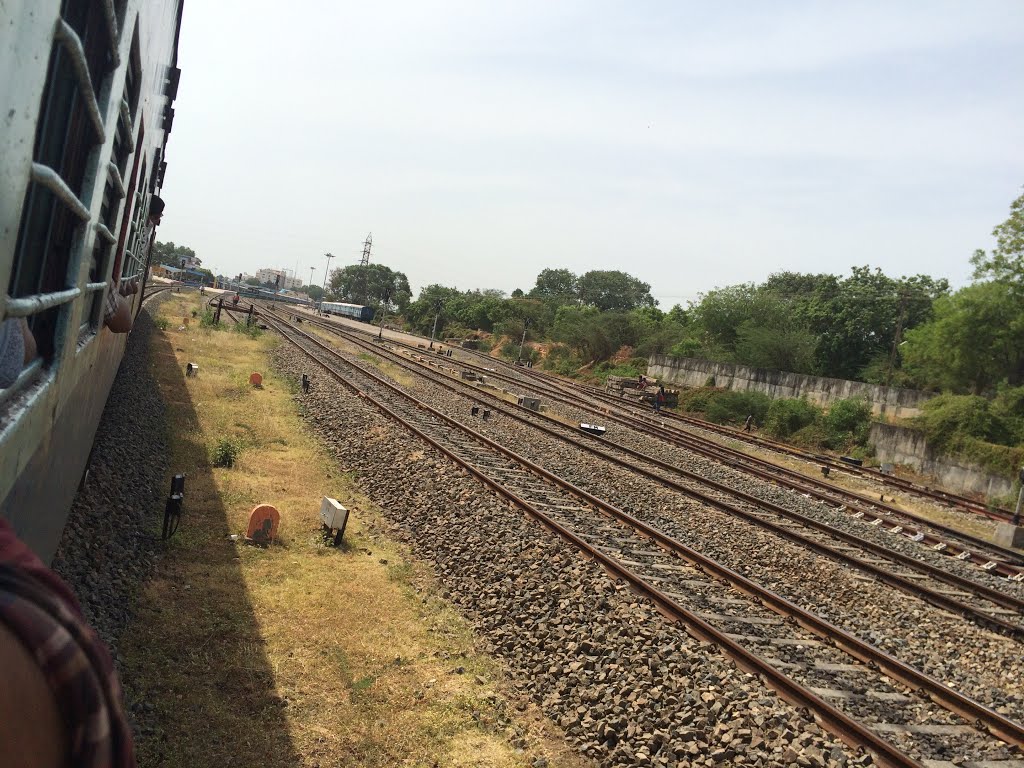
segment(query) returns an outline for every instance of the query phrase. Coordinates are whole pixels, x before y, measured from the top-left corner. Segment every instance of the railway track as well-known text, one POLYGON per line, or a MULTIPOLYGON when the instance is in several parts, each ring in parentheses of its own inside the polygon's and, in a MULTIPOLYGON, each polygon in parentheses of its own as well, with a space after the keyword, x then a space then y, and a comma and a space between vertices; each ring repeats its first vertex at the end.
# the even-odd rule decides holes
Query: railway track
MULTIPOLYGON (((762 436, 750 434, 725 426, 683 414, 665 411, 658 417, 663 421, 705 431, 759 448, 782 454, 852 475, 865 477, 879 484, 997 521, 1008 521, 1013 515, 1011 510, 989 505, 972 498, 923 485, 868 467, 857 466, 828 455, 809 452, 762 436)), ((630 406, 623 399, 594 386, 568 382, 541 371, 511 366, 512 370, 543 385, 557 387, 570 394, 582 393, 602 403, 615 407, 626 408, 635 416, 639 413, 646 417, 649 413, 630 406)), ((469 350, 474 357, 481 357, 493 365, 503 363, 469 350)))
MULTIPOLYGON (((1024 599, 940 568, 837 528, 826 522, 753 496, 706 477, 568 427, 557 419, 517 406, 465 382, 442 375, 429 364, 392 353, 388 360, 417 375, 427 376, 440 385, 500 414, 658 483, 727 514, 859 571, 888 585, 963 617, 981 626, 1019 640, 1024 639, 1024 599)), ((387 348, 345 335, 349 341, 374 354, 387 353, 387 348)))
POLYGON ((463 467, 466 471, 568 541, 655 604, 672 621, 678 622, 691 634, 724 650, 743 668, 758 675, 790 702, 812 711, 823 726, 853 746, 868 750, 879 764, 898 766, 947 765, 951 755, 966 753, 1010 767, 1024 742, 1024 730, 1021 726, 719 564, 660 531, 579 488, 406 393, 382 377, 343 356, 318 339, 269 316, 266 322, 328 370, 339 382, 463 467))
MULTIPOLYGON (((498 372, 495 368, 460 361, 460 365, 494 379, 499 379, 519 388, 526 387, 532 392, 564 406, 589 414, 588 419, 609 422, 628 427, 732 468, 813 497, 832 506, 845 506, 853 514, 886 530, 1008 578, 1016 578, 1024 565, 1024 555, 881 501, 752 456, 704 438, 666 426, 664 422, 614 399, 621 412, 613 412, 610 405, 601 401, 582 399, 579 395, 556 390, 548 382, 526 381, 498 372)), ((516 368, 516 372, 533 377, 542 375, 527 369, 516 368)), ((338 329, 338 325, 317 320, 329 328, 338 329)))

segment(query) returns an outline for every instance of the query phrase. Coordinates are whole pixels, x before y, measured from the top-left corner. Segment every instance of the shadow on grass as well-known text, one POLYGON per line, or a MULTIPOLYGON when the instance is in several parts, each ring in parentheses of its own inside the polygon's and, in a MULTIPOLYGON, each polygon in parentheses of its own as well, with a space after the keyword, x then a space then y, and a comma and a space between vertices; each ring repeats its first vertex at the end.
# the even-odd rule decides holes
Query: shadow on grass
POLYGON ((261 558, 265 552, 230 541, 231 521, 216 486, 197 412, 168 335, 154 332, 149 355, 166 402, 171 471, 186 473, 185 503, 180 528, 168 544, 153 580, 147 585, 135 621, 122 642, 129 702, 138 725, 137 748, 140 766, 294 766, 302 763, 290 738, 286 714, 287 702, 276 695, 274 674, 260 632, 259 621, 245 583, 241 562, 261 558))

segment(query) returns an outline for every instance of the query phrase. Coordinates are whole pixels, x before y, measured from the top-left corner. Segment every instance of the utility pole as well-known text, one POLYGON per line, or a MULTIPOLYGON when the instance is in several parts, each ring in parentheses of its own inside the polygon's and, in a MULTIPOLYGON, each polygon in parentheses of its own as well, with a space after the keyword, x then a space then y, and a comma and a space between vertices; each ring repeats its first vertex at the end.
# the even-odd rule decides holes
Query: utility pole
POLYGON ((326 285, 328 280, 329 272, 329 264, 331 259, 335 256, 329 252, 325 254, 327 261, 327 266, 325 269, 325 275, 323 287, 324 296, 321 300, 321 303, 325 297, 326 299, 326 285))
POLYGON ((382 316, 378 335, 378 339, 381 341, 389 302, 391 293, 391 289, 386 289, 383 296, 382 312, 382 316))
POLYGON ((311 273, 309 281, 309 285, 312 286, 313 275, 315 271, 315 267, 310 266, 311 273))
POLYGON ((903 289, 900 294, 900 306, 896 329, 894 337, 893 345, 888 363, 886 381, 886 386, 890 386, 898 349, 900 342, 903 326, 905 319, 909 294, 903 289))
POLYGON ((434 302, 435 313, 429 349, 433 350, 437 326, 441 309, 443 305, 443 300, 437 298, 434 302))
POLYGON ((1020 484, 1020 489, 1015 511, 1011 521, 1012 525, 1016 526, 1020 525, 1022 509, 1024 506, 1024 467, 1021 467, 1019 473, 1018 479, 1020 484))
POLYGON ((363 245, 363 251, 360 263, 361 266, 369 266, 372 243, 372 233, 369 233, 363 245))
POLYGON ((529 319, 524 319, 524 328, 521 340, 518 356, 518 361, 522 363, 522 354, 525 342, 525 336, 526 336, 529 323, 529 319))

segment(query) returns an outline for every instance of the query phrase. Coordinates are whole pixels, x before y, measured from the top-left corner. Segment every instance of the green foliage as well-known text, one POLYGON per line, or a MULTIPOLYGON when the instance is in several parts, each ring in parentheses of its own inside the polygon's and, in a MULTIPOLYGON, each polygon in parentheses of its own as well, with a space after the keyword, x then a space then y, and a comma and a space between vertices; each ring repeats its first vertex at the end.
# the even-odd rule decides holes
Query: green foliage
POLYGON ((746 321, 738 327, 735 345, 736 359, 746 365, 754 367, 795 372, 808 372, 813 370, 815 348, 818 338, 806 328, 791 326, 787 323, 781 323, 774 326, 761 325, 752 321, 746 321))
POLYGON ((154 319, 154 326, 160 330, 164 331, 168 329, 170 324, 166 317, 159 316, 154 319))
POLYGON ((577 276, 568 269, 552 269, 548 268, 541 271, 536 280, 534 288, 530 290, 529 295, 534 298, 549 300, 553 300, 560 304, 575 303, 577 298, 577 276))
POLYGON ((152 249, 152 259, 154 263, 165 264, 179 269, 183 259, 194 259, 197 253, 191 248, 184 246, 178 246, 169 241, 165 243, 158 241, 154 241, 152 249))
POLYGON ((603 385, 609 376, 620 376, 632 378, 636 378, 642 374, 646 374, 647 368, 647 360, 644 358, 633 358, 623 362, 614 364, 608 361, 603 362, 597 365, 593 369, 593 374, 603 385))
POLYGON ((409 305, 412 294, 406 275, 381 264, 351 265, 331 271, 329 283, 332 295, 344 302, 377 307, 391 312, 402 311, 409 305))
POLYGON ((613 270, 594 270, 581 275, 577 282, 578 298, 582 304, 594 306, 603 311, 627 311, 642 307, 653 307, 657 304, 650 293, 650 285, 624 272, 613 270))
POLYGON ((672 358, 692 358, 697 357, 701 349, 701 345, 699 341, 693 338, 684 338, 671 347, 668 353, 672 358))
POLYGON ((205 305, 199 317, 200 323, 200 327, 205 328, 215 328, 219 326, 215 320, 215 314, 212 308, 205 305))
POLYGON ((714 395, 708 399, 705 412, 709 420, 721 424, 742 424, 748 415, 753 415, 756 424, 763 423, 769 410, 772 400, 761 392, 725 390, 716 390, 714 395))
POLYGON ((975 394, 989 393, 1002 381, 1016 386, 1024 383, 1024 298, 1016 295, 1012 286, 997 280, 965 287, 952 296, 939 299, 935 304, 935 317, 933 321, 907 333, 907 343, 903 350, 906 370, 921 386, 975 394))
POLYGON ((237 461, 241 451, 241 447, 237 440, 229 437, 222 437, 215 446, 212 453, 211 460, 214 467, 229 468, 233 467, 237 461))
POLYGON ((549 347, 548 353, 541 364, 543 368, 564 376, 575 378, 579 376, 579 369, 584 363, 572 351, 566 344, 554 344, 549 347))
POLYGON ((322 300, 325 294, 324 290, 318 285, 311 284, 302 287, 298 290, 307 294, 311 300, 318 302, 322 300))
POLYGON ((871 416, 871 407, 867 400, 860 398, 851 398, 834 402, 824 416, 823 425, 825 435, 823 444, 834 449, 841 449, 849 445, 861 445, 866 444, 870 430, 871 416))
POLYGON ((244 320, 234 324, 233 329, 234 332, 249 338, 258 338, 263 335, 263 330, 255 323, 248 326, 244 320))
POLYGON ((768 409, 763 426, 763 432, 780 439, 785 439, 813 424, 822 416, 822 411, 803 398, 798 399, 777 399, 772 401, 768 409))
POLYGON ((938 452, 979 466, 987 471, 1006 476, 1016 476, 1018 468, 1024 465, 1024 414, 1020 407, 1024 400, 1024 387, 1002 389, 993 402, 977 396, 945 394, 932 399, 924 404, 921 415, 914 419, 914 424, 923 430, 930 446, 938 452))
POLYGON ((922 413, 914 419, 915 425, 923 429, 930 444, 934 449, 944 452, 951 450, 963 437, 1004 445, 1011 439, 1011 432, 1006 423, 993 412, 988 400, 980 396, 944 394, 925 402, 922 407, 922 413))
POLYGON ((1003 423, 1009 436, 1008 445, 1024 445, 1024 386, 1016 387, 1007 387, 1003 386, 990 404, 991 413, 1003 423))
POLYGON ((1011 203, 1009 218, 992 231, 998 246, 987 256, 983 250, 977 250, 971 260, 976 279, 994 279, 1010 285, 1018 296, 1024 296, 1024 193, 1011 203))

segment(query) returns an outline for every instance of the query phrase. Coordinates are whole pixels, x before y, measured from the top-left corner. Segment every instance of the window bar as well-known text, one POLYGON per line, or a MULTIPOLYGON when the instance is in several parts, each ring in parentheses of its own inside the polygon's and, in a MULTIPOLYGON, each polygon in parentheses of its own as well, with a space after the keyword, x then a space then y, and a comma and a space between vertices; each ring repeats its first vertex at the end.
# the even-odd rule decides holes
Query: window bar
POLYGON ((114 184, 118 199, 122 199, 126 196, 126 192, 122 178, 119 170, 115 163, 111 161, 108 164, 108 172, 114 184))
POLYGON ((97 232, 107 243, 112 244, 117 241, 115 237, 103 223, 97 221, 95 228, 97 232))
POLYGON ((122 99, 120 110, 120 117, 124 124, 125 135, 125 141, 128 154, 132 154, 135 150, 133 136, 133 127, 131 111, 127 100, 122 99))
POLYGON ((7 298, 5 312, 5 318, 18 317, 28 317, 45 311, 52 308, 71 301, 81 295, 82 290, 77 287, 58 292, 41 294, 18 298, 7 298))
POLYGON ((57 172, 51 168, 40 163, 32 162, 31 180, 45 187, 49 190, 77 216, 85 222, 90 218, 89 210, 72 191, 57 172))
POLYGON ((29 383, 36 378, 43 366, 43 361, 40 357, 30 363, 21 372, 15 381, 7 388, 0 389, 0 405, 8 399, 22 389, 29 383))
POLYGON ((87 283, 84 287, 84 291, 87 293, 91 293, 103 290, 109 283, 105 281, 101 281, 99 282, 87 283))
POLYGON ((113 0, 102 0, 102 8, 107 25, 110 39, 112 61, 114 69, 120 65, 120 59, 118 50, 119 34, 113 0))
POLYGON ((103 144, 105 140, 105 132, 95 92, 92 85, 81 40, 72 28, 62 19, 58 19, 55 38, 69 55, 79 83, 79 89, 84 97, 88 112, 94 126, 99 144, 103 144))

